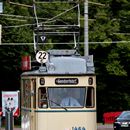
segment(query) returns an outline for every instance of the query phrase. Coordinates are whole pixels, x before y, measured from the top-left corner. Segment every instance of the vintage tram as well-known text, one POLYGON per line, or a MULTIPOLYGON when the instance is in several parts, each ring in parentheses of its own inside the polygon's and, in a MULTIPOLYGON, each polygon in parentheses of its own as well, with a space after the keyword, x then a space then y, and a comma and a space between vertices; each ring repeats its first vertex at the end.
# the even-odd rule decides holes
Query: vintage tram
POLYGON ((39 65, 38 69, 24 72, 21 75, 21 124, 22 130, 96 130, 96 91, 96 75, 92 72, 88 72, 87 58, 79 55, 76 50, 49 50, 47 54, 48 54, 48 61, 40 66, 39 65))

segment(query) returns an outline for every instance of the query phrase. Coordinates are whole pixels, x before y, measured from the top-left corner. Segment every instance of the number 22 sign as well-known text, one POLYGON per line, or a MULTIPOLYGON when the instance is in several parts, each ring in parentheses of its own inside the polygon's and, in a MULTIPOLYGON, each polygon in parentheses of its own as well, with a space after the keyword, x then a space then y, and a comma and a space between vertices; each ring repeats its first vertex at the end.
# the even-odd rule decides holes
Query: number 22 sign
POLYGON ((48 53, 45 51, 40 51, 36 54, 36 58, 37 62, 42 63, 46 63, 48 60, 48 53))

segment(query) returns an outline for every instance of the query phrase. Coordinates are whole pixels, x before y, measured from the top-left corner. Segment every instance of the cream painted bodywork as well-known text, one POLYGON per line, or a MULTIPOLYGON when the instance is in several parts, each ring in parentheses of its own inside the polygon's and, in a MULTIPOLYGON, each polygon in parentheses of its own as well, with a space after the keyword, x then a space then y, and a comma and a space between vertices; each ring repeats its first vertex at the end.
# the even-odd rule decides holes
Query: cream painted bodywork
POLYGON ((84 129, 87 130, 96 130, 96 112, 88 112, 90 111, 82 112, 84 111, 78 112, 74 112, 71 110, 68 111, 70 112, 53 112, 43 113, 45 112, 41 113, 41 112, 36 114, 37 116, 37 130, 72 130, 76 127, 77 128, 81 128, 81 129, 82 130, 82 128, 86 128, 84 129))
MULTIPOLYGON (((96 85, 96 81, 95 76, 55 76, 57 77, 53 76, 42 76, 43 79, 44 77, 45 81, 45 85, 42 85, 45 86, 52 86, 56 87, 61 86, 59 87, 65 86, 63 87, 68 86, 78 86, 76 87, 81 86, 79 87, 84 86, 93 86, 95 89, 96 85), (56 85, 55 82, 56 77, 57 78, 78 78, 78 82, 79 80, 78 84, 74 85, 64 85, 66 84, 60 85, 56 85), (93 78, 93 84, 91 85, 89 85, 88 80, 89 78, 93 78)), ((37 82, 39 87, 40 86, 43 86, 41 85, 40 84, 40 83, 41 82, 37 82)), ((38 80, 39 81, 39 80, 41 77, 38 77, 38 80)))
MULTIPOLYGON (((25 118, 25 117, 28 119, 27 127, 26 128, 22 128, 22 130, 97 130, 96 124, 96 80, 95 76, 85 76, 87 75, 81 76, 49 76, 45 75, 43 76, 34 76, 26 77, 28 76, 23 77, 23 79, 27 79, 27 78, 32 80, 32 79, 36 78, 36 93, 39 93, 38 92, 38 88, 41 87, 80 87, 93 86, 95 90, 94 105, 94 107, 92 108, 78 108, 72 109, 68 108, 66 112, 66 110, 62 108, 58 109, 54 108, 56 109, 47 108, 47 109, 42 108, 38 108, 38 102, 36 102, 36 108, 31 107, 30 110, 31 111, 22 111, 22 115, 21 117, 25 118), (58 78, 78 78, 78 84, 74 85, 56 85, 55 83, 55 79, 58 78), (40 85, 40 78, 44 78, 45 79, 45 83, 44 85, 40 85), (89 77, 93 78, 93 84, 90 85, 88 81, 89 77), (26 114, 28 116, 26 117, 26 114)), ((36 101, 38 101, 38 95, 36 94, 36 101)), ((24 122, 22 122, 22 123, 24 127, 24 122)), ((30 101, 33 102, 33 100, 30 101)), ((31 104, 33 104, 32 102, 31 104)))

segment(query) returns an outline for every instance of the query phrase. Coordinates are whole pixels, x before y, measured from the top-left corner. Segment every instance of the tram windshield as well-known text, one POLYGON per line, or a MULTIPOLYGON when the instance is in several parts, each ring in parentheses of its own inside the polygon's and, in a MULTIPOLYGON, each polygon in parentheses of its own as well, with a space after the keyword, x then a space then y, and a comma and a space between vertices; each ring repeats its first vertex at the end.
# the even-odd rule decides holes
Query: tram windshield
POLYGON ((85 95, 85 88, 48 88, 49 101, 50 107, 59 107, 57 106, 61 107, 59 106, 64 107, 82 107, 84 105, 85 95))
POLYGON ((84 87, 77 88, 73 87, 52 87, 44 88, 46 87, 42 87, 40 88, 39 89, 39 99, 40 97, 39 101, 42 102, 44 102, 44 104, 38 106, 40 107, 43 108, 51 107, 49 108, 63 108, 65 107, 70 108, 85 107, 83 106, 89 107, 87 106, 91 107, 93 106, 93 102, 94 98, 93 98, 94 96, 92 86, 90 90, 89 86, 88 88, 84 87))

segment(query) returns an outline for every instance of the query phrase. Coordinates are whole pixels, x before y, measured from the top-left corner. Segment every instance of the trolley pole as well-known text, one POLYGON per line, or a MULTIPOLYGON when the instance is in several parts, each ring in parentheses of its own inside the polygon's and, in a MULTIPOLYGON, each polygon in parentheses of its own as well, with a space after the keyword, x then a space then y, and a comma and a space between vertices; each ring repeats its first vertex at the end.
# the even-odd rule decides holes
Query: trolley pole
POLYGON ((89 55, 89 51, 88 38, 88 0, 85 0, 84 3, 84 55, 87 56, 89 55))

